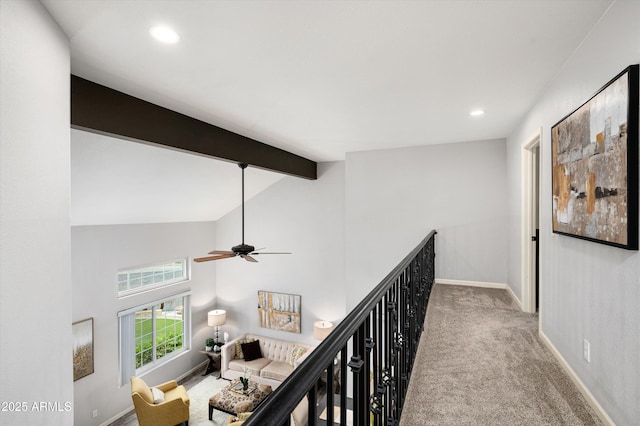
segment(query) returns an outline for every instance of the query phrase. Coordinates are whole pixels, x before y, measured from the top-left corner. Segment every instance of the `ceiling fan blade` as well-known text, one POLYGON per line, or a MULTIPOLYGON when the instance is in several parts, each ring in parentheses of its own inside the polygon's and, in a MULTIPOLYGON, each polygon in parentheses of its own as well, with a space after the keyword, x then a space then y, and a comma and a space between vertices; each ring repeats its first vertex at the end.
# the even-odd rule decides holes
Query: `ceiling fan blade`
POLYGON ((258 261, 256 259, 249 255, 241 255, 241 257, 250 262, 252 262, 257 263, 258 261))
POLYGON ((194 258, 194 262, 199 262, 197 263, 208 261, 217 260, 222 259, 235 257, 235 254, 221 254, 223 255, 209 256, 198 258, 194 258))
POLYGON ((235 253, 231 251, 218 250, 214 250, 207 253, 210 254, 218 254, 220 255, 231 254, 235 255, 235 253))
POLYGON ((290 252, 252 252, 251 255, 269 254, 293 254, 290 252))

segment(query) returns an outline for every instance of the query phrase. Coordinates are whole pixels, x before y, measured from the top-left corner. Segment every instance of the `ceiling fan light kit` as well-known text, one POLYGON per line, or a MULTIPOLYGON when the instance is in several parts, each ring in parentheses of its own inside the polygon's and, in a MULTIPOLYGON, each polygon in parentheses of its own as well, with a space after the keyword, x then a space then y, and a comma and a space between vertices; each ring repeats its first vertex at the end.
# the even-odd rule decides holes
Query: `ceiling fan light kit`
POLYGON ((213 260, 217 260, 236 257, 239 256, 247 261, 256 263, 258 262, 253 256, 261 254, 292 254, 287 252, 260 252, 256 251, 255 247, 251 245, 245 244, 244 239, 244 170, 248 167, 248 163, 238 163, 238 165, 242 170, 242 243, 231 248, 231 251, 225 250, 213 250, 207 254, 212 255, 193 259, 196 262, 204 262, 213 260))

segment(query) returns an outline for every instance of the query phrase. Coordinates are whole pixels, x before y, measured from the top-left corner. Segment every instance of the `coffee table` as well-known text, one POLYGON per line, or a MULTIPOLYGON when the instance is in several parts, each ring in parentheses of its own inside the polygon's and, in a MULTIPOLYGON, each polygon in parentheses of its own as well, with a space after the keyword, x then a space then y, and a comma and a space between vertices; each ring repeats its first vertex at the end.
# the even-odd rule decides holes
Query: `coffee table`
POLYGON ((240 380, 235 379, 226 387, 214 395, 209 400, 209 420, 212 420, 213 409, 216 409, 234 415, 244 412, 250 412, 255 410, 259 404, 263 402, 272 391, 271 386, 254 382, 249 382, 249 387, 245 392, 241 388, 240 380))

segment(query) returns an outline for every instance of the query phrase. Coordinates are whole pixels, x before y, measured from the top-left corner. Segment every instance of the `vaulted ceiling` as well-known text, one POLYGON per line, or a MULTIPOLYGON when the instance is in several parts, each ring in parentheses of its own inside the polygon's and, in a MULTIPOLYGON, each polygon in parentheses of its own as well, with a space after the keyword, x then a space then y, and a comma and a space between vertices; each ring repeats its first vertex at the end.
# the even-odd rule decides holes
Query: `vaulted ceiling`
MULTIPOLYGON (((71 0, 41 0, 70 39, 72 72, 79 76, 316 161, 343 160, 347 152, 499 138, 509 135, 607 8, 611 0, 511 0, 341 1, 71 0), (171 26, 181 37, 177 44, 160 44, 149 35, 150 27, 160 24, 171 26), (476 108, 486 111, 482 117, 469 115, 476 108)), ((169 158, 158 174, 152 161, 140 161, 129 170, 107 170, 111 164, 87 157, 118 151, 118 158, 135 157, 136 144, 73 131, 72 215, 75 224, 216 219, 239 203, 239 196, 213 208, 211 200, 225 200, 229 179, 240 179, 235 165, 204 158, 202 173, 195 172, 197 166, 171 167, 169 158), (159 211, 144 218, 147 194, 153 199, 180 179, 191 214, 159 211), (130 204, 137 214, 97 218, 96 197, 88 197, 93 189, 102 188, 107 205, 130 204), (157 177, 146 185, 125 185, 128 173, 157 177)), ((246 184, 266 187, 281 177, 277 174, 259 171, 246 184)), ((145 157, 186 156, 190 154, 170 152, 145 157)))

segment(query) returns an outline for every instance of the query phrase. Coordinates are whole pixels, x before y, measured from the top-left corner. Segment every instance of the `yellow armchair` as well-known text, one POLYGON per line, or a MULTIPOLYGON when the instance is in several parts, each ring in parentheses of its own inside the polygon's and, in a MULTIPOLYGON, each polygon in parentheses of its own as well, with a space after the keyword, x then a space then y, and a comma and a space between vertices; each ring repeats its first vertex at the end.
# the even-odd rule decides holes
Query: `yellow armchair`
POLYGON ((140 378, 133 376, 131 378, 131 389, 134 406, 138 420, 140 426, 172 426, 184 423, 188 426, 189 414, 189 397, 183 385, 179 387, 175 380, 164 383, 155 387, 164 393, 164 400, 160 402, 154 403, 154 397, 152 389, 140 378))

